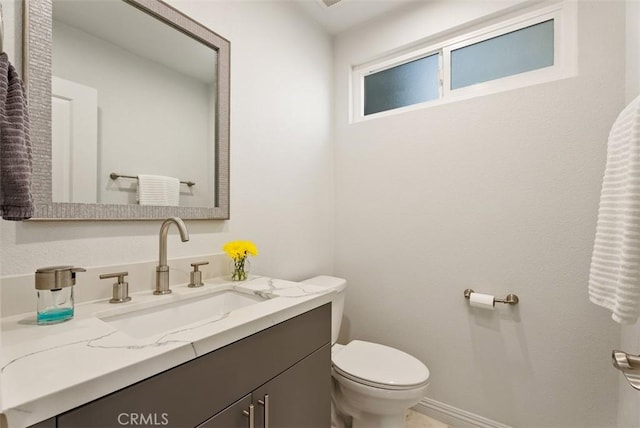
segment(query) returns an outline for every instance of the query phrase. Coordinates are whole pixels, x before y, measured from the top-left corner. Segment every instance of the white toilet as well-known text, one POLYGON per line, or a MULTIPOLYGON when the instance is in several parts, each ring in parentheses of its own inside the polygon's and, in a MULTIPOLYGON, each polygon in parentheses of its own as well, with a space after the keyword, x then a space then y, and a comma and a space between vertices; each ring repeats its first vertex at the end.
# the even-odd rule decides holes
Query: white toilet
POLYGON ((334 407, 334 424, 338 426, 351 423, 353 428, 404 428, 405 411, 419 402, 424 396, 428 386, 429 370, 423 363, 411 355, 387 346, 358 340, 354 340, 345 345, 338 344, 337 340, 343 313, 346 283, 344 279, 328 276, 317 276, 301 282, 308 284, 333 289, 338 293, 332 301, 332 375, 333 379, 332 400, 334 407))

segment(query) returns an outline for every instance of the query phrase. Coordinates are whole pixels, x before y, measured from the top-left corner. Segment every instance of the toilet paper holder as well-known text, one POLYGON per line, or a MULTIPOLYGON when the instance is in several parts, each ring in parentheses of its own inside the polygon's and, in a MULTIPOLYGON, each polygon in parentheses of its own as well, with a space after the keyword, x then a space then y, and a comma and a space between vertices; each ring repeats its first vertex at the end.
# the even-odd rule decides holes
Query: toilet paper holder
MULTIPOLYGON (((504 299, 500 299, 494 298, 494 302, 498 302, 501 303, 514 305, 519 303, 519 299, 517 295, 516 295, 512 293, 507 295, 504 299)), ((466 299, 470 299, 471 294, 475 292, 474 290, 469 288, 464 291, 464 296, 466 299)))

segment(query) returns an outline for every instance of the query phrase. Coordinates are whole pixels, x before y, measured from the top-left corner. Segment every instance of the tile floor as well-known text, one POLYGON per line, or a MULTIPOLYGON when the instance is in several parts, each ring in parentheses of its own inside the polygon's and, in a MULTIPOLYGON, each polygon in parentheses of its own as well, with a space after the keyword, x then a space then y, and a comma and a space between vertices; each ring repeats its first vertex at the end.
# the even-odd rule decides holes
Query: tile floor
POLYGON ((412 410, 408 410, 405 419, 406 423, 405 428, 453 428, 444 423, 412 410))

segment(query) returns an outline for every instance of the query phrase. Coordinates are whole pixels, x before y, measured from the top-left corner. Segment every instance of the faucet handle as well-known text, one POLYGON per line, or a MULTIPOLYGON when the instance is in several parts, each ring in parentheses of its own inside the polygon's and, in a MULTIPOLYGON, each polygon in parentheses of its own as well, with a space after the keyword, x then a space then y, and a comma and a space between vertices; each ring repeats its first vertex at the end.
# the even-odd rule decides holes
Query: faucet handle
POLYGON ((190 282, 187 286, 191 288, 200 287, 204 285, 202 281, 202 273, 199 269, 199 266, 207 265, 210 263, 207 261, 191 263, 193 270, 190 274, 190 282))
POLYGON ((194 271, 198 272, 198 267, 203 265, 207 265, 210 263, 207 261, 202 261, 200 262, 195 262, 190 264, 194 269, 194 271))
POLYGON ((127 302, 131 300, 131 298, 128 294, 128 282, 124 282, 124 277, 128 275, 128 272, 118 272, 116 273, 101 274, 99 279, 117 278, 117 282, 113 284, 112 297, 109 302, 112 303, 120 303, 127 302))

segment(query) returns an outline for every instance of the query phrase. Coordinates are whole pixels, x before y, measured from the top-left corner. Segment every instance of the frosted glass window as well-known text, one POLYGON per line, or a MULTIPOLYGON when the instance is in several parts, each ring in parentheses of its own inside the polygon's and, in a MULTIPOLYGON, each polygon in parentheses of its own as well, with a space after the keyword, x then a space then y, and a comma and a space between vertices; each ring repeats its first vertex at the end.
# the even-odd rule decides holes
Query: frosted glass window
POLYGON ((406 63, 381 71, 373 73, 364 77, 364 116, 411 105, 439 98, 440 91, 439 82, 439 54, 435 54, 406 63))
POLYGON ((456 89, 472 85, 554 65, 554 19, 547 21, 451 51, 451 89, 456 89))

